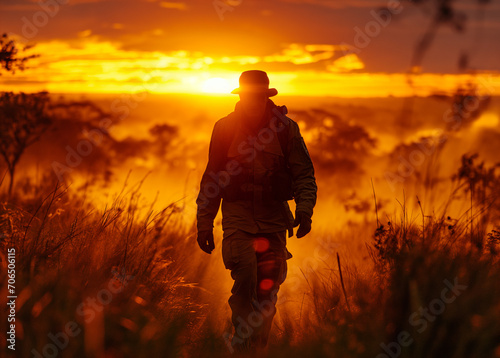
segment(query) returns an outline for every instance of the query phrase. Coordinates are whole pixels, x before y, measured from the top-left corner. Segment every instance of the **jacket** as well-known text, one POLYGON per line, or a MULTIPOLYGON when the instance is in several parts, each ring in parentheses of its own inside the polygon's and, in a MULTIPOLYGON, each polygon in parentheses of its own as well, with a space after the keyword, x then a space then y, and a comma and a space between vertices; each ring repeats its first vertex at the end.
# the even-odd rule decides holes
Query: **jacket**
POLYGON ((235 105, 235 111, 215 123, 210 143, 208 163, 200 183, 200 191, 196 201, 197 205, 197 227, 199 231, 213 229, 213 222, 222 201, 222 225, 225 234, 234 230, 239 229, 252 233, 268 233, 288 229, 291 237, 293 216, 286 200, 294 199, 296 203, 296 211, 302 211, 311 217, 316 202, 317 190, 313 165, 297 123, 285 115, 286 107, 277 106, 269 99, 265 115, 257 130, 253 131, 241 120, 242 113, 239 102, 235 105))

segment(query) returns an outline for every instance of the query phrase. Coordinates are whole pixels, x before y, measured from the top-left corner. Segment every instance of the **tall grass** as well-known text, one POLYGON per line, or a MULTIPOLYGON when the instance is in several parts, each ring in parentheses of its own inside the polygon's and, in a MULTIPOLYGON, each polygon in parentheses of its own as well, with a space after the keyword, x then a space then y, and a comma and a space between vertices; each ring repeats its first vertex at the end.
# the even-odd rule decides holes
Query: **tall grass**
POLYGON ((307 313, 301 321, 300 333, 294 337, 292 348, 285 343, 271 348, 270 356, 287 357, 462 357, 500 357, 500 269, 498 251, 498 231, 492 231, 488 236, 470 232, 471 221, 427 216, 425 227, 410 221, 403 203, 400 218, 377 228, 367 246, 373 264, 370 269, 359 272, 356 267, 347 267, 346 289, 348 293, 349 307, 344 299, 338 270, 330 263, 307 277, 307 313), (457 294, 454 298, 448 286, 458 283, 457 294), (406 347, 400 344, 402 333, 406 344, 411 341, 406 347), (443 289, 448 288, 444 297, 446 302, 442 301, 443 289), (389 351, 384 351, 383 346, 389 347, 389 351))
MULTIPOLYGON (((198 288, 184 280, 186 269, 193 243, 191 228, 180 220, 180 206, 174 203, 157 212, 153 211, 153 204, 145 204, 140 196, 142 182, 130 187, 126 184, 110 205, 100 210, 88 203, 87 198, 74 196, 59 185, 38 201, 38 205, 30 211, 5 202, 0 205, 2 232, 4 236, 0 249, 3 265, 8 247, 16 247, 17 333, 16 357, 32 357, 31 349, 36 349, 41 355, 46 345, 53 343, 47 335, 63 332, 67 323, 74 320, 83 332, 70 338, 66 348, 57 350, 57 357, 78 357, 110 355, 116 357, 175 356, 182 350, 179 344, 187 326, 201 313, 202 304, 185 298, 198 288), (89 300, 97 302, 95 306, 81 306, 89 300)), ((7 275, 2 269, 2 292, 6 292, 7 275)), ((1 340, 4 349, 6 340, 1 340)))
MULTIPOLYGON (((32 348, 42 354, 47 345, 54 343, 48 335, 63 332, 68 322, 75 322, 82 332, 68 339, 66 348, 56 351, 58 357, 217 357, 231 356, 220 333, 231 328, 228 318, 214 317, 222 312, 209 305, 200 285, 210 263, 196 247, 194 227, 181 221, 182 207, 175 202, 159 211, 153 210, 154 203, 145 203, 141 196, 142 182, 131 186, 126 184, 107 207, 94 208, 87 197, 77 195, 58 185, 45 195, 17 205, 4 202, 0 205, 0 224, 4 234, 0 250, 4 264, 7 247, 16 247, 17 256, 17 357, 32 357, 32 348), (103 291, 113 289, 118 292, 103 297, 103 291)), ((287 296, 285 280, 281 299, 287 299, 278 309, 270 345, 260 356, 281 357, 458 357, 500 357, 500 293, 499 236, 497 229, 489 233, 471 222, 482 223, 481 217, 468 215, 455 219, 442 215, 422 215, 422 220, 410 219, 403 201, 400 217, 380 224, 369 237, 363 224, 357 230, 350 227, 345 239, 365 242, 368 261, 362 265, 341 252, 339 264, 334 251, 317 269, 309 270, 297 263, 301 277, 296 282, 294 297, 287 296), (456 283, 464 287, 453 297, 448 285, 456 283), (439 303, 447 286, 446 298, 453 302, 439 303), (340 282, 341 267, 345 288, 340 282)), ((6 273, 2 269, 2 301, 6 296, 6 273)), ((476 205, 476 215, 486 212, 476 205)))

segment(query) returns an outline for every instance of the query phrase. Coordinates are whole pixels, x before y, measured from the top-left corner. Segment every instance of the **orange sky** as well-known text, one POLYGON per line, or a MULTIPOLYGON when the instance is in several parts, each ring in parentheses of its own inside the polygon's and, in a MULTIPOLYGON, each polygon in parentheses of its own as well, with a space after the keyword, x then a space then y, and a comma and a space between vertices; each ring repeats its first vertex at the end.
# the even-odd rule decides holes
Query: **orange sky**
POLYGON ((0 90, 10 90, 66 92, 142 92, 173 93, 228 92, 237 85, 238 76, 244 70, 257 68, 268 71, 271 83, 281 94, 296 95, 360 97, 423 95, 438 91, 450 91, 471 79, 470 73, 479 73, 479 89, 489 94, 500 94, 500 48, 497 37, 500 26, 500 3, 496 1, 481 10, 471 1, 458 1, 457 9, 468 16, 467 31, 461 33, 442 26, 422 62, 419 75, 414 77, 414 88, 409 88, 405 73, 409 70, 415 45, 431 21, 424 11, 432 12, 431 8, 417 8, 409 2, 365 0, 352 1, 334 0, 281 0, 268 2, 244 0, 183 1, 127 0, 2 0, 0 7, 0 32, 7 32, 20 43, 37 44, 32 50, 42 56, 30 62, 31 68, 13 75, 4 73, 0 78, 0 90), (464 52, 469 55, 465 71, 458 71, 457 61, 464 52))

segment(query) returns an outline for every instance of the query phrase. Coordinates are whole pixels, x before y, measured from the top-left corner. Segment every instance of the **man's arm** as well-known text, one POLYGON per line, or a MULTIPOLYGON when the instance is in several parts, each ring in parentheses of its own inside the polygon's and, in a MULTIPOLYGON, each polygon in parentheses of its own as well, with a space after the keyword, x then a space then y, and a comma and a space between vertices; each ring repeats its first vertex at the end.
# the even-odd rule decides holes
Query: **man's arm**
POLYGON ((216 179, 220 168, 220 160, 216 146, 217 142, 218 123, 216 123, 213 130, 210 142, 208 159, 208 163, 205 171, 202 177, 200 185, 200 191, 196 200, 197 206, 197 227, 198 231, 213 230, 213 222, 218 212, 221 200, 220 187, 216 179))
POLYGON ((291 171, 296 205, 296 213, 299 212, 305 213, 310 219, 313 214, 313 209, 316 203, 317 193, 317 187, 314 172, 313 164, 299 129, 298 125, 295 121, 290 120, 288 148, 289 152, 288 157, 288 164, 291 171))

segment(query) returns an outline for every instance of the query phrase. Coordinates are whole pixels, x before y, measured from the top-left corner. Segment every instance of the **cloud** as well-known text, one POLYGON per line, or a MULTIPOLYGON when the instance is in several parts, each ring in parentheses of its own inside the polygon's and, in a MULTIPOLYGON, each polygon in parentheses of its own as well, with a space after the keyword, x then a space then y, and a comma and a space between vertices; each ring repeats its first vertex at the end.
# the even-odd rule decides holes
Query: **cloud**
POLYGON ((98 36, 93 36, 91 29, 80 31, 79 38, 70 42, 57 40, 40 43, 31 50, 43 55, 30 63, 31 69, 24 74, 59 80, 65 77, 67 81, 74 81, 83 79, 128 81, 134 78, 146 78, 153 71, 176 78, 180 76, 172 71, 204 71, 208 72, 225 71, 240 71, 243 66, 253 66, 257 67, 278 64, 281 68, 280 72, 297 70, 302 67, 318 71, 346 72, 364 68, 364 64, 353 54, 343 62, 343 46, 324 44, 288 44, 281 50, 272 54, 261 56, 212 56, 199 51, 140 51, 123 49, 120 42, 104 41, 100 40, 98 36))
POLYGON ((291 43, 279 53, 267 56, 264 57, 264 62, 289 62, 297 65, 315 63, 324 60, 330 59, 334 56, 335 52, 341 48, 340 46, 328 45, 317 45, 313 44, 309 45, 291 43))
POLYGON ((322 44, 298 44, 294 43, 290 44, 278 53, 262 57, 261 63, 273 63, 277 62, 281 64, 288 64, 280 68, 283 70, 289 70, 298 69, 304 67, 320 72, 325 71, 338 73, 343 72, 357 71, 366 68, 361 59, 355 54, 348 52, 346 47, 342 45, 322 44))
POLYGON ((331 63, 332 64, 327 65, 327 69, 331 72, 348 72, 356 70, 361 70, 365 68, 364 64, 356 54, 351 53, 339 58, 331 63))
POLYGON ((163 8, 181 10, 187 10, 188 8, 186 4, 182 2, 170 2, 162 1, 161 3, 160 1, 160 6, 163 8))
MULTIPOLYGON (((31 51, 42 55, 27 64, 31 67, 18 75, 3 74, 0 90, 11 90, 20 89, 26 91, 48 90, 54 92, 123 92, 200 93, 205 82, 211 78, 220 77, 235 87, 240 73, 245 70, 258 68, 269 72, 271 79, 282 94, 335 95, 350 97, 427 94, 437 90, 453 91, 457 85, 474 79, 473 75, 454 75, 422 74, 415 78, 415 90, 408 88, 406 75, 402 73, 390 74, 386 72, 368 73, 364 61, 355 54, 347 52, 345 46, 325 43, 288 43, 277 49, 270 49, 259 55, 218 55, 204 51, 181 50, 169 51, 147 51, 124 47, 123 42, 105 40, 84 27, 80 37, 69 40, 58 40, 39 42, 31 51)), ((500 93, 500 85, 495 84, 492 93, 500 93)), ((160 33, 163 29, 151 29, 149 34, 160 33)), ((498 84, 500 75, 492 76, 498 84)))

